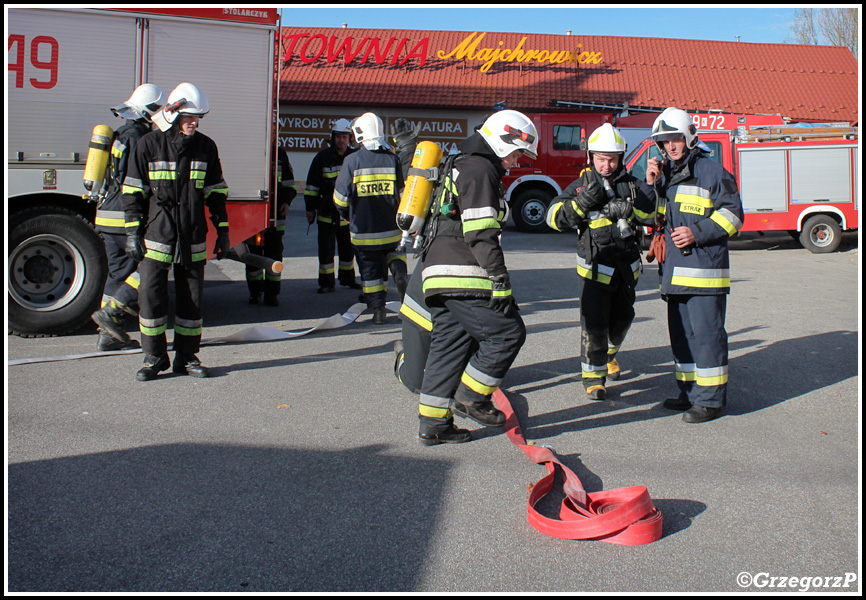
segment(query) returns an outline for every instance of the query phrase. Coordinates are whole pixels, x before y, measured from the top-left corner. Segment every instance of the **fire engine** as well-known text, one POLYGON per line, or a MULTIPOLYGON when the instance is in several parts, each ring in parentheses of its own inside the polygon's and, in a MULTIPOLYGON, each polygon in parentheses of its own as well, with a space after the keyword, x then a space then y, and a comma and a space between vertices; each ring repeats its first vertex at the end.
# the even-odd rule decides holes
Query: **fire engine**
MULTIPOLYGON (((745 215, 742 231, 787 231, 812 253, 827 253, 836 250, 840 244, 842 231, 857 230, 859 217, 859 198, 857 194, 859 161, 857 129, 846 124, 830 124, 830 126, 807 125, 801 126, 774 125, 743 127, 733 130, 698 130, 698 136, 711 150, 710 158, 719 162, 737 178, 745 215)), ((626 159, 626 166, 637 179, 644 179, 648 157, 659 157, 659 149, 648 137, 626 159)))
POLYGON ((524 155, 502 180, 506 190, 505 194, 515 226, 521 231, 532 232, 550 231, 545 222, 545 215, 551 200, 562 192, 579 174, 587 164, 586 139, 592 131, 604 123, 613 121, 613 113, 541 113, 527 114, 532 120, 539 134, 538 158, 534 161, 524 155))
MULTIPOLYGON (((268 227, 275 182, 275 113, 278 80, 274 69, 278 17, 276 9, 242 8, 135 9, 15 8, 8 9, 7 175, 9 331, 22 335, 62 335, 81 327, 99 306, 107 270, 104 244, 93 226, 96 204, 84 197, 83 176, 92 129, 101 123, 117 129, 124 122, 112 116, 108 108, 123 102, 138 85, 145 82, 158 84, 167 94, 181 82, 192 82, 207 95, 212 111, 201 121, 201 130, 218 144, 225 180, 229 184, 228 211, 233 247, 268 227)), ((211 231, 207 249, 214 248, 215 233, 211 231)))
MULTIPOLYGON (((663 109, 655 107, 620 106, 560 101, 551 101, 551 106, 559 108, 572 108, 582 112, 560 112, 527 114, 533 121, 540 136, 537 160, 521 157, 517 166, 513 167, 503 179, 506 195, 514 224, 519 230, 527 232, 543 232, 550 231, 545 222, 545 215, 551 200, 562 192, 589 165, 585 141, 593 131, 604 123, 613 123, 623 135, 630 150, 650 134, 653 121, 663 109)), ((699 129, 724 130, 757 125, 781 125, 786 122, 778 115, 754 115, 714 113, 695 113, 691 116, 699 129)))

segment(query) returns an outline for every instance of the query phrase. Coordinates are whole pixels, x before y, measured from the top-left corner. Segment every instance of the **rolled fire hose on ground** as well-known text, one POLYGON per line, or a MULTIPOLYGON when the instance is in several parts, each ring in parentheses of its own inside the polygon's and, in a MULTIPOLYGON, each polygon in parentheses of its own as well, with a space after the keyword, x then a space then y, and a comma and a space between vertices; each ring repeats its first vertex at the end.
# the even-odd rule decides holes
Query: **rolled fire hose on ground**
POLYGON ((498 388, 492 397, 498 407, 506 416, 506 436, 534 462, 547 468, 548 474, 532 487, 528 502, 528 521, 533 528, 546 535, 562 539, 596 540, 625 545, 635 545, 648 544, 661 538, 663 518, 661 512, 654 507, 646 486, 635 486, 599 492, 586 493, 577 475, 560 462, 550 448, 527 443, 520 429, 519 423, 506 395, 498 388), (564 475, 563 490, 566 496, 562 501, 559 520, 542 515, 534 506, 552 490, 557 465, 564 475))

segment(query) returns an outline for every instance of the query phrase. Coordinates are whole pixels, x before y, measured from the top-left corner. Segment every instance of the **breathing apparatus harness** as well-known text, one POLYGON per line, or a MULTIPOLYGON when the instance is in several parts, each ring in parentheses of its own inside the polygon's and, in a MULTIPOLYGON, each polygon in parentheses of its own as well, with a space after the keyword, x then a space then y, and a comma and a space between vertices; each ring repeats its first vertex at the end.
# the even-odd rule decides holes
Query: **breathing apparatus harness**
POLYGON ((451 176, 454 161, 463 154, 450 154, 444 158, 439 171, 439 176, 433 190, 433 199, 430 206, 428 217, 424 226, 424 243, 420 251, 423 260, 433 241, 440 231, 440 219, 459 220, 459 210, 455 200, 454 183, 451 176))

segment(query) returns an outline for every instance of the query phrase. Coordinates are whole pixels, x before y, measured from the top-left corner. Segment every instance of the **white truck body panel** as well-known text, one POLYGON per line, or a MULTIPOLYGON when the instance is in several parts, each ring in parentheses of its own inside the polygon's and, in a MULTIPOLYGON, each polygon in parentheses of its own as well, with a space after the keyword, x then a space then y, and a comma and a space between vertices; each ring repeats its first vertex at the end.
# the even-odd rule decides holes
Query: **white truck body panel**
POLYGON ((154 15, 56 9, 10 9, 9 35, 23 37, 10 48, 8 62, 18 60, 18 51, 23 55, 23 78, 16 71, 8 70, 8 146, 7 159, 10 196, 51 191, 81 196, 85 191, 81 182, 93 126, 104 124, 116 129, 125 123, 108 109, 125 101, 139 83, 137 77, 160 86, 167 94, 184 80, 196 84, 207 96, 212 111, 201 120, 200 131, 217 142, 230 200, 259 200, 268 187, 268 144, 272 115, 271 91, 273 83, 267 62, 260 70, 249 68, 270 54, 273 42, 272 28, 251 24, 227 24, 154 15), (41 64, 51 60, 51 44, 32 42, 46 36, 55 39, 58 45, 57 82, 47 90, 31 84, 49 80, 48 70, 32 66, 31 47, 35 47, 35 60, 41 64), (40 180, 34 189, 34 174, 22 171, 30 169, 58 168, 57 187, 43 187, 40 180), (139 40, 143 40, 141 53, 147 51, 146 70, 141 76, 139 40), (146 17, 149 25, 141 38, 136 17, 146 17))

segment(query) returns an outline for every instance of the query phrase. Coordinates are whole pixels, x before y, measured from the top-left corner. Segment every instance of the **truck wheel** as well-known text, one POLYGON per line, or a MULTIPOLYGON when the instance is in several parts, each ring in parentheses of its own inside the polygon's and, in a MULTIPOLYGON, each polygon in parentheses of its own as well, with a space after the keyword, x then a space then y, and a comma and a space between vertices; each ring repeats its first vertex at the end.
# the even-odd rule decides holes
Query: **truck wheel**
POLYGON ((529 232, 546 232, 550 230, 545 221, 546 212, 553 197, 548 191, 537 189, 527 189, 516 194, 511 203, 511 213, 515 225, 520 231, 529 232))
POLYGON ((13 218, 9 236, 8 289, 9 294, 8 326, 9 332, 25 337, 36 337, 68 334, 89 322, 91 314, 99 307, 107 272, 107 262, 103 240, 87 221, 75 213, 55 207, 39 207, 22 212, 13 218))
POLYGON ((839 246, 841 242, 841 228, 838 222, 831 216, 818 214, 807 219, 800 234, 799 239, 803 247, 814 253, 829 253, 835 251, 839 246))

